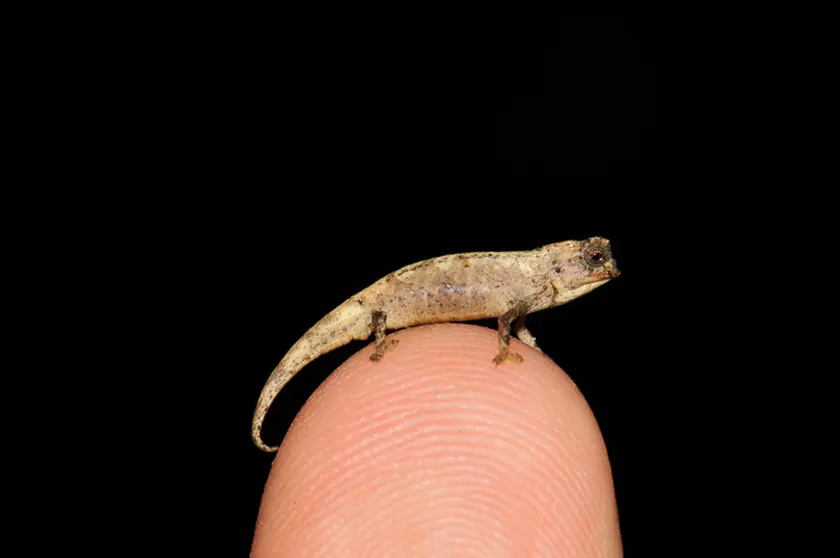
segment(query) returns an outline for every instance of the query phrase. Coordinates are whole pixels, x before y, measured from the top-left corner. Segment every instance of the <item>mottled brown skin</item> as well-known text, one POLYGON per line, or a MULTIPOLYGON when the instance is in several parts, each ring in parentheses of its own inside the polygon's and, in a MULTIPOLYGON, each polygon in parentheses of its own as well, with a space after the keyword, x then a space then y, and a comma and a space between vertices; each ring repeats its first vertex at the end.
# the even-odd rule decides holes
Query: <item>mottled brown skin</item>
POLYGON ((252 424, 252 440, 262 451, 273 452, 279 448, 265 445, 260 436, 262 424, 269 407, 281 389, 297 372, 314 359, 354 340, 363 340, 375 333, 377 343, 370 360, 379 361, 397 342, 386 339, 386 331, 400 329, 421 324, 498 318, 500 349, 492 361, 498 365, 506 360, 519 362, 523 358, 509 349, 511 324, 519 340, 537 349, 535 337, 524 327, 527 314, 564 304, 604 284, 619 274, 607 239, 595 237, 583 241, 567 241, 548 245, 532 251, 510 252, 482 252, 448 255, 415 263, 390 274, 344 302, 314 325, 288 352, 269 377, 259 398, 252 424))

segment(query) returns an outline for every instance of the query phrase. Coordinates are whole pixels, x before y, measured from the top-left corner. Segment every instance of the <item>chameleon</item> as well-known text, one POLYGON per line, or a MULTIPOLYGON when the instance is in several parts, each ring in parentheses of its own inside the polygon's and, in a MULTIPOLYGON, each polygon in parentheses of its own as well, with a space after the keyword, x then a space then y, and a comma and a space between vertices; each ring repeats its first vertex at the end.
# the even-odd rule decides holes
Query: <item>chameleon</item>
POLYGON ((275 452, 280 446, 268 446, 262 441, 261 430, 267 411, 282 388, 304 367, 317 358, 354 340, 365 340, 375 335, 375 348, 369 359, 379 362, 398 342, 387 338, 385 332, 424 324, 498 318, 499 351, 491 361, 497 365, 506 361, 521 362, 523 357, 509 348, 511 326, 521 342, 539 351, 536 340, 524 325, 527 314, 562 305, 603 285, 620 274, 611 252, 609 241, 601 236, 586 239, 558 242, 527 251, 459 253, 428 259, 409 265, 389 274, 345 301, 312 326, 289 350, 270 375, 260 394, 252 420, 252 439, 258 448, 267 452, 275 452))

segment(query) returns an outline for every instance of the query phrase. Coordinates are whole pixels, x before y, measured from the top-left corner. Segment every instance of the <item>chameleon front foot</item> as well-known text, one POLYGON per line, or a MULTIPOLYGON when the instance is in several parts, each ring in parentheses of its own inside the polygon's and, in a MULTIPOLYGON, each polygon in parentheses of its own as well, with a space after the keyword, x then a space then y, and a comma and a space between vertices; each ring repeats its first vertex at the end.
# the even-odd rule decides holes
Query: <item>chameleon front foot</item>
POLYGON ((493 359, 493 363, 498 366, 498 365, 507 360, 515 362, 522 362, 523 358, 519 353, 513 352, 508 348, 502 348, 499 352, 493 359))
POLYGON ((537 344, 536 339, 533 334, 530 333, 525 324, 527 315, 522 313, 518 318, 515 324, 514 329, 517 337, 525 344, 542 353, 542 351, 537 344))

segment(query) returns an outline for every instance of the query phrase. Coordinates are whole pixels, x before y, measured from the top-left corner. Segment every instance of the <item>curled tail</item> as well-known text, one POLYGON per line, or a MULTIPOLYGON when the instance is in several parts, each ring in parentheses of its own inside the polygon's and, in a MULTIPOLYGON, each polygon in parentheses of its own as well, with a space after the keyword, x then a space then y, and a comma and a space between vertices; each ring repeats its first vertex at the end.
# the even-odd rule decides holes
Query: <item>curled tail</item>
POLYGON ((276 452, 280 446, 268 446, 261 440, 261 430, 264 419, 272 403, 280 391, 300 369, 320 356, 354 340, 363 340, 368 338, 372 331, 370 312, 355 300, 351 299, 329 313, 305 333, 292 347, 273 371, 263 388, 258 400, 252 423, 252 439, 257 447, 266 452, 276 452))

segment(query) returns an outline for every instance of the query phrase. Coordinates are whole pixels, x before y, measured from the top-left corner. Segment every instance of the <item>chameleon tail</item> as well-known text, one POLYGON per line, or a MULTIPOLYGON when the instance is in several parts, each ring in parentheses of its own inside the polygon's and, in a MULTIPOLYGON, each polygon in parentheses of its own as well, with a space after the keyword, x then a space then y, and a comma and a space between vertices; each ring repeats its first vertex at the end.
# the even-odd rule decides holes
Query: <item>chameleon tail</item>
POLYGON ((271 404, 284 385, 290 380, 294 373, 283 370, 283 364, 286 359, 284 358, 271 374, 269 381, 265 384, 259 397, 258 403, 253 417, 251 434, 254 444, 261 450, 265 452, 276 452, 280 446, 269 446, 262 441, 261 434, 261 430, 264 419, 271 404))
POLYGON ((331 312, 317 323, 300 339, 295 343, 273 371, 262 390, 253 417, 251 433, 253 441, 258 448, 266 452, 276 452, 280 446, 270 446, 264 443, 261 438, 262 425, 269 408, 280 391, 303 367, 320 356, 348 343, 352 340, 363 340, 368 338, 372 331, 370 312, 351 299, 331 312))

